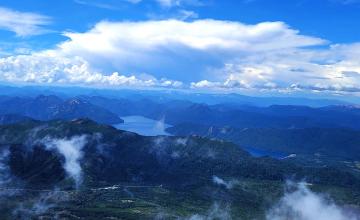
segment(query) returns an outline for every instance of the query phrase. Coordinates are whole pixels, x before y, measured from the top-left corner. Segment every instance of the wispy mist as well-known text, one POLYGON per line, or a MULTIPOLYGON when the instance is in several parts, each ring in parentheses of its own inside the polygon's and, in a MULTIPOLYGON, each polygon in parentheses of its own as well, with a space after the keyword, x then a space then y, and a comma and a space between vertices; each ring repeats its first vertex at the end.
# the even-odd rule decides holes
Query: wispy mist
POLYGON ((212 180, 214 184, 218 185, 223 186, 228 189, 232 189, 233 188, 236 183, 237 185, 237 181, 233 180, 229 181, 226 181, 217 176, 213 176, 212 180))
POLYGON ((0 152, 0 187, 8 181, 10 176, 9 168, 7 164, 8 157, 10 153, 8 149, 6 148, 7 149, 2 149, 0 152))
MULTIPOLYGON (((51 209, 57 206, 58 203, 62 201, 66 201, 68 198, 67 194, 62 192, 58 190, 54 190, 52 191, 44 192, 33 198, 32 201, 28 201, 25 203, 19 203, 17 207, 13 210, 12 215, 15 219, 33 219, 42 215, 46 213, 51 209)), ((56 219, 54 215, 53 217, 55 219, 56 219)))
POLYGON ((86 145, 87 141, 87 136, 83 135, 84 136, 75 136, 70 139, 55 139, 47 138, 44 142, 47 148, 48 149, 57 150, 60 154, 64 156, 65 160, 63 166, 68 176, 72 178, 75 182, 78 188, 82 182, 82 169, 80 163, 81 158, 82 159, 83 155, 82 148, 86 145))
POLYGON ((205 214, 195 214, 185 220, 213 220, 217 219, 226 220, 231 220, 232 218, 231 216, 229 207, 223 207, 216 203, 209 209, 209 211, 205 214))

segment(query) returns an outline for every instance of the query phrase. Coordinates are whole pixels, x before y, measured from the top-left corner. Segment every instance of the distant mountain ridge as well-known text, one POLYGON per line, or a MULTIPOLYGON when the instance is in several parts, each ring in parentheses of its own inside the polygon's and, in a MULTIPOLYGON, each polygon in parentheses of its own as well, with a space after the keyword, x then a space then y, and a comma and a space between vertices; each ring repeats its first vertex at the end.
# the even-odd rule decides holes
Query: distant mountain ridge
POLYGON ((360 160, 360 150, 359 146, 360 140, 360 131, 342 128, 312 128, 290 129, 266 128, 241 128, 208 126, 192 124, 182 124, 167 129, 168 132, 174 135, 181 135, 185 136, 192 135, 197 135, 205 137, 221 139, 235 143, 241 146, 272 152, 280 152, 288 154, 323 155, 345 159, 360 160))
POLYGON ((84 100, 75 98, 64 100, 56 96, 46 96, 42 95, 34 98, 26 97, 6 97, 0 98, 0 115, 10 114, 14 114, 39 120, 65 119, 69 120, 79 118, 89 118, 101 123, 112 124, 122 123, 124 121, 115 114, 101 107, 92 104, 84 100))
POLYGON ((0 94, 10 96, 28 96, 35 97, 41 95, 55 95, 66 99, 67 98, 75 96, 100 96, 108 98, 121 99, 141 100, 146 99, 157 102, 167 102, 173 100, 184 101, 188 101, 196 103, 205 103, 209 105, 214 105, 222 103, 241 105, 250 105, 262 107, 266 107, 272 105, 305 105, 315 107, 321 107, 331 105, 345 105, 352 104, 352 102, 326 98, 321 98, 291 97, 262 97, 248 96, 234 93, 224 94, 201 93, 185 91, 169 90, 137 90, 121 89, 117 90, 76 87, 47 87, 29 86, 21 87, 0 85, 0 94))
POLYGON ((79 98, 98 106, 105 108, 121 116, 139 115, 156 120, 164 120, 167 124, 174 125, 185 123, 213 126, 229 126, 237 128, 282 128, 280 129, 318 127, 328 128, 341 127, 355 129, 360 129, 360 109, 355 105, 334 105, 316 108, 307 106, 291 105, 273 105, 266 107, 261 107, 246 105, 240 105, 224 104, 210 105, 202 103, 194 103, 187 101, 174 100, 166 102, 156 102, 149 99, 134 100, 126 99, 110 99, 105 97, 95 96, 80 96, 79 98))
POLYGON ((0 115, 0 125, 3 125, 16 123, 21 122, 34 120, 32 118, 19 115, 11 114, 6 114, 4 115, 0 115))
POLYGON ((266 107, 261 107, 245 105, 220 104, 212 105, 175 100, 158 102, 149 99, 140 99, 140 100, 108 98, 99 96, 79 96, 67 99, 63 99, 56 96, 42 96, 34 98, 24 97, 12 97, 0 96, 0 114, 14 114, 33 118, 37 120, 68 119, 82 118, 86 117, 102 123, 111 124, 115 124, 123 122, 118 116, 139 115, 156 120, 164 120, 165 123, 172 125, 187 123, 209 126, 214 126, 219 127, 228 126, 236 128, 275 128, 279 129, 302 128, 310 128, 314 127, 325 128, 347 128, 360 130, 360 108, 355 105, 333 105, 316 108, 312 107, 295 105, 273 105, 266 107))

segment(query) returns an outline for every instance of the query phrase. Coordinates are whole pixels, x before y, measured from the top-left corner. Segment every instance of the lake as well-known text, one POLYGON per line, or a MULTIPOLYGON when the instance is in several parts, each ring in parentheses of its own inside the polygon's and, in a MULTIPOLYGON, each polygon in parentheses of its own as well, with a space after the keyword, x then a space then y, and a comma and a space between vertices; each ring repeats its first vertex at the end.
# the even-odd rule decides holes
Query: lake
POLYGON ((167 124, 166 125, 163 121, 159 121, 151 119, 141 116, 127 116, 125 117, 120 117, 124 120, 124 124, 120 124, 112 125, 118 129, 132 132, 145 136, 171 135, 164 130, 172 126, 167 124))
MULTIPOLYGON (((167 124, 162 121, 158 121, 141 116, 127 116, 125 117, 120 117, 124 120, 124 124, 120 124, 112 125, 118 129, 133 132, 145 136, 150 136, 165 135, 172 136, 164 130, 172 126, 167 124)), ((257 149, 250 147, 243 147, 243 149, 249 152, 252 156, 256 157, 260 157, 267 156, 278 159, 282 159, 290 155, 279 152, 273 152, 257 149)))

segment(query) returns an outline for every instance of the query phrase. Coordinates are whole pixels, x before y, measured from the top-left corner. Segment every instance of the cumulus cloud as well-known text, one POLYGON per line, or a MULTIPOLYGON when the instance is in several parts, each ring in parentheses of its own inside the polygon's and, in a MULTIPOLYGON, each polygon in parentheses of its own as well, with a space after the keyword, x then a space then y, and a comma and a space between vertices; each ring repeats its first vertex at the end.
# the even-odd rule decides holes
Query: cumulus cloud
POLYGON ((359 55, 357 51, 360 45, 356 44, 350 45, 333 45, 328 49, 292 49, 289 51, 266 51, 260 54, 248 54, 247 58, 239 59, 235 59, 225 64, 224 67, 218 70, 219 74, 224 76, 222 80, 214 81, 205 80, 192 83, 192 88, 203 89, 216 89, 225 90, 227 89, 267 91, 271 90, 283 92, 304 91, 342 93, 359 92, 360 81, 357 74, 359 71, 360 63, 356 57, 359 55))
POLYGON ((71 57, 63 56, 53 51, 45 51, 29 55, 24 55, 12 56, 0 59, 0 80, 4 81, 22 83, 55 84, 62 84, 104 86, 140 87, 182 87, 182 82, 170 80, 163 78, 159 80, 151 76, 144 76, 140 78, 133 75, 129 76, 122 75, 117 72, 108 75, 95 71, 88 62, 79 56, 71 57))
POLYGON ((160 49, 165 46, 180 45, 190 48, 200 50, 217 49, 241 51, 264 51, 274 49, 280 49, 318 45, 327 42, 318 38, 308 36, 300 35, 298 31, 290 28, 283 22, 265 22, 254 25, 248 25, 238 22, 211 20, 199 20, 188 22, 170 19, 170 20, 133 22, 110 22, 104 21, 99 23, 92 29, 85 33, 64 33, 71 40, 59 45, 63 50, 68 52, 81 51, 89 51, 101 53, 124 53, 128 49, 150 50, 160 49), (89 43, 91 42, 98 42, 97 44, 89 43))
POLYGON ((82 159, 83 155, 82 148, 86 145, 87 141, 87 136, 75 136, 70 139, 57 139, 47 138, 43 141, 48 149, 56 150, 63 156, 65 160, 63 165, 64 169, 70 178, 71 177, 75 182, 77 187, 79 187, 82 181, 82 168, 80 164, 80 160, 82 159))
MULTIPOLYGON (((326 40, 311 36, 304 35, 282 22, 266 22, 250 25, 239 22, 204 19, 189 21, 178 19, 167 19, 132 22, 116 22, 102 21, 86 32, 68 32, 63 34, 69 39, 59 44, 55 49, 23 55, 5 57, 0 59, 0 80, 9 82, 86 85, 101 86, 188 88, 206 90, 247 91, 263 91, 286 92, 302 91, 340 93, 359 93, 360 79, 356 73, 360 73, 359 44, 329 45, 326 40)), ((196 16, 190 11, 183 11, 185 18, 196 16)))
MULTIPOLYGON (((266 219, 271 220, 284 220, 288 219, 297 220, 355 220, 360 219, 359 216, 355 216, 355 215, 330 201, 323 196, 315 193, 309 190, 305 183, 297 184, 295 191, 287 192, 276 206, 271 209, 267 214, 266 219)), ((291 182, 290 186, 292 189, 295 185, 291 182)))
POLYGON ((11 9, 0 7, 0 29, 11 31, 16 33, 17 36, 23 36, 21 37, 28 36, 42 34, 49 31, 45 27, 51 23, 51 19, 50 17, 39 14, 27 12, 23 12, 15 11, 11 9))
MULTIPOLYGON (((237 22, 210 20, 196 20, 190 22, 170 19, 166 20, 134 22, 100 22, 92 29, 84 33, 64 33, 70 39, 62 43, 54 50, 38 52, 27 56, 10 56, 0 60, 0 69, 5 81, 22 80, 26 82, 30 81, 41 82, 54 80, 54 73, 59 81, 79 75, 76 80, 69 80, 82 82, 97 81, 99 74, 107 76, 114 72, 118 71, 129 76, 142 73, 148 73, 159 79, 161 85, 172 85, 179 86, 181 81, 200 78, 206 69, 215 65, 223 65, 224 60, 238 54, 245 53, 249 51, 263 51, 317 45, 325 42, 320 39, 301 35, 295 30, 291 29, 285 24, 281 22, 266 22, 253 25, 248 25, 237 22), (89 71, 89 63, 93 69, 99 69, 102 71, 89 71)), ((119 79, 116 75, 112 78, 104 77, 108 79, 119 79)), ((119 80, 124 80, 122 76, 119 80)))

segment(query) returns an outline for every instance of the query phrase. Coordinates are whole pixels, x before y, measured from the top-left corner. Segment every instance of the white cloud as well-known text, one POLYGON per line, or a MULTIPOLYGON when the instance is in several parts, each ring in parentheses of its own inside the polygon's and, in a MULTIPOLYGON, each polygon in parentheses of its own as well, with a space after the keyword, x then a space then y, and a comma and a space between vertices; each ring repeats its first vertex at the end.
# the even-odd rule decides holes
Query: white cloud
POLYGON ((360 219, 348 210, 346 211, 341 207, 328 200, 324 197, 309 190, 304 183, 300 183, 295 191, 289 192, 286 193, 277 205, 274 206, 267 214, 266 219, 271 220, 284 220, 288 219, 297 220, 356 220, 360 219))
POLYGON ((100 22, 92 29, 84 33, 64 33, 70 40, 59 45, 60 51, 66 55, 82 57, 96 67, 110 66, 121 72, 146 72, 161 78, 165 77, 183 81, 187 81, 200 79, 202 74, 210 67, 217 66, 222 66, 224 62, 235 57, 243 57, 250 53, 257 53, 276 50, 287 50, 293 48, 304 47, 325 44, 323 39, 300 35, 296 30, 291 29, 285 24, 281 22, 266 22, 253 25, 248 25, 237 22, 210 20, 183 21, 170 19, 166 20, 135 22, 100 22))
POLYGON ((166 7, 179 6, 181 1, 179 0, 156 0, 160 5, 166 7))
POLYGON ((179 10, 178 14, 177 16, 179 20, 183 20, 194 19, 198 18, 199 16, 196 12, 188 10, 179 10))
POLYGON ((169 8, 170 7, 176 7, 189 5, 190 6, 203 6, 204 4, 204 2, 200 0, 155 0, 160 6, 169 8))
POLYGON ((19 83, 52 84, 90 85, 94 86, 133 87, 182 87, 182 82, 164 79, 159 80, 150 76, 146 76, 141 79, 134 76, 125 76, 115 72, 109 75, 105 75, 92 69, 89 63, 80 57, 66 57, 61 55, 55 51, 45 51, 29 55, 24 55, 12 56, 0 59, 0 80, 5 81, 19 83))
POLYGON ((188 218, 185 219, 188 220, 210 220, 217 219, 226 220, 230 220, 232 219, 229 207, 223 207, 216 203, 215 203, 205 215, 197 214, 193 215, 188 218))
POLYGON ((334 45, 327 49, 302 49, 296 48, 284 51, 266 51, 262 53, 249 53, 246 58, 229 60, 219 72, 224 78, 218 81, 201 81, 192 83, 192 88, 222 89, 257 90, 271 90, 283 92, 300 91, 326 92, 339 93, 360 92, 360 78, 358 77, 360 72, 360 62, 357 57, 359 56, 358 49, 360 44, 353 44, 351 45, 334 45))
POLYGON ((238 182, 234 180, 226 181, 217 176, 213 176, 212 180, 214 184, 221 186, 223 186, 227 188, 227 189, 231 189, 235 186, 234 185, 238 184, 238 182))
MULTIPOLYGON (((72 0, 76 3, 82 5, 94 7, 102 9, 117 10, 121 9, 121 7, 119 5, 119 1, 110 3, 106 3, 99 0, 72 0)), ((121 0, 120 3, 127 2, 127 3, 136 4, 140 3, 143 0, 121 0)))
POLYGON ((85 33, 64 33, 70 40, 59 46, 66 51, 79 51, 81 50, 102 53, 113 53, 119 50, 124 53, 126 49, 135 49, 150 50, 159 49, 159 47, 181 45, 193 49, 201 50, 218 49, 240 51, 265 51, 275 49, 281 49, 319 45, 326 42, 321 39, 307 36, 299 35, 298 31, 291 29, 285 24, 281 22, 266 22, 253 25, 247 25, 237 22, 210 20, 197 20, 192 22, 188 22, 177 20, 163 20, 159 21, 131 22, 100 22, 92 29, 85 33), (96 45, 92 42, 98 42, 96 45))
POLYGON ((143 0, 125 0, 125 1, 135 4, 139 3, 143 0))
MULTIPOLYGON (((186 5, 199 6, 203 5, 203 3, 199 0, 151 0, 154 2, 165 8, 177 7, 186 5)), ((115 5, 115 4, 104 3, 100 1, 94 0, 74 0, 74 2, 79 4, 97 7, 99 8, 110 9, 118 9, 115 5)), ((120 2, 127 2, 133 4, 137 4, 145 1, 141 0, 120 0, 120 2)))
POLYGON ((65 160, 64 165, 64 169, 67 173, 75 182, 78 188, 82 182, 82 168, 80 164, 80 160, 82 159, 83 155, 82 149, 87 143, 85 134, 84 136, 75 136, 70 139, 54 139, 48 138, 42 141, 46 144, 47 149, 53 149, 57 150, 60 154, 64 156, 65 160))
MULTIPOLYGON (((10 153, 9 149, 1 149, 0 152, 0 187, 3 187, 10 179, 10 175, 11 175, 8 164, 8 160, 10 153)), ((4 194, 6 193, 4 192, 0 192, 0 197, 4 194)))
POLYGON ((14 11, 14 10, 2 7, 0 7, 0 29, 11 31, 16 33, 17 36, 28 36, 42 34, 49 31, 45 27, 51 23, 51 18, 40 14, 25 12, 14 11))
POLYGON ((92 85, 101 86, 158 87, 190 87, 194 89, 210 89, 225 90, 290 92, 297 91, 340 93, 358 93, 360 86, 360 61, 360 44, 330 45, 323 39, 304 35, 282 22, 266 22, 250 25, 237 22, 206 19, 190 21, 168 19, 133 22, 100 22, 88 31, 82 33, 70 32, 64 33, 68 40, 59 44, 55 49, 24 55, 4 57, 0 59, 0 80, 15 82, 92 85))

